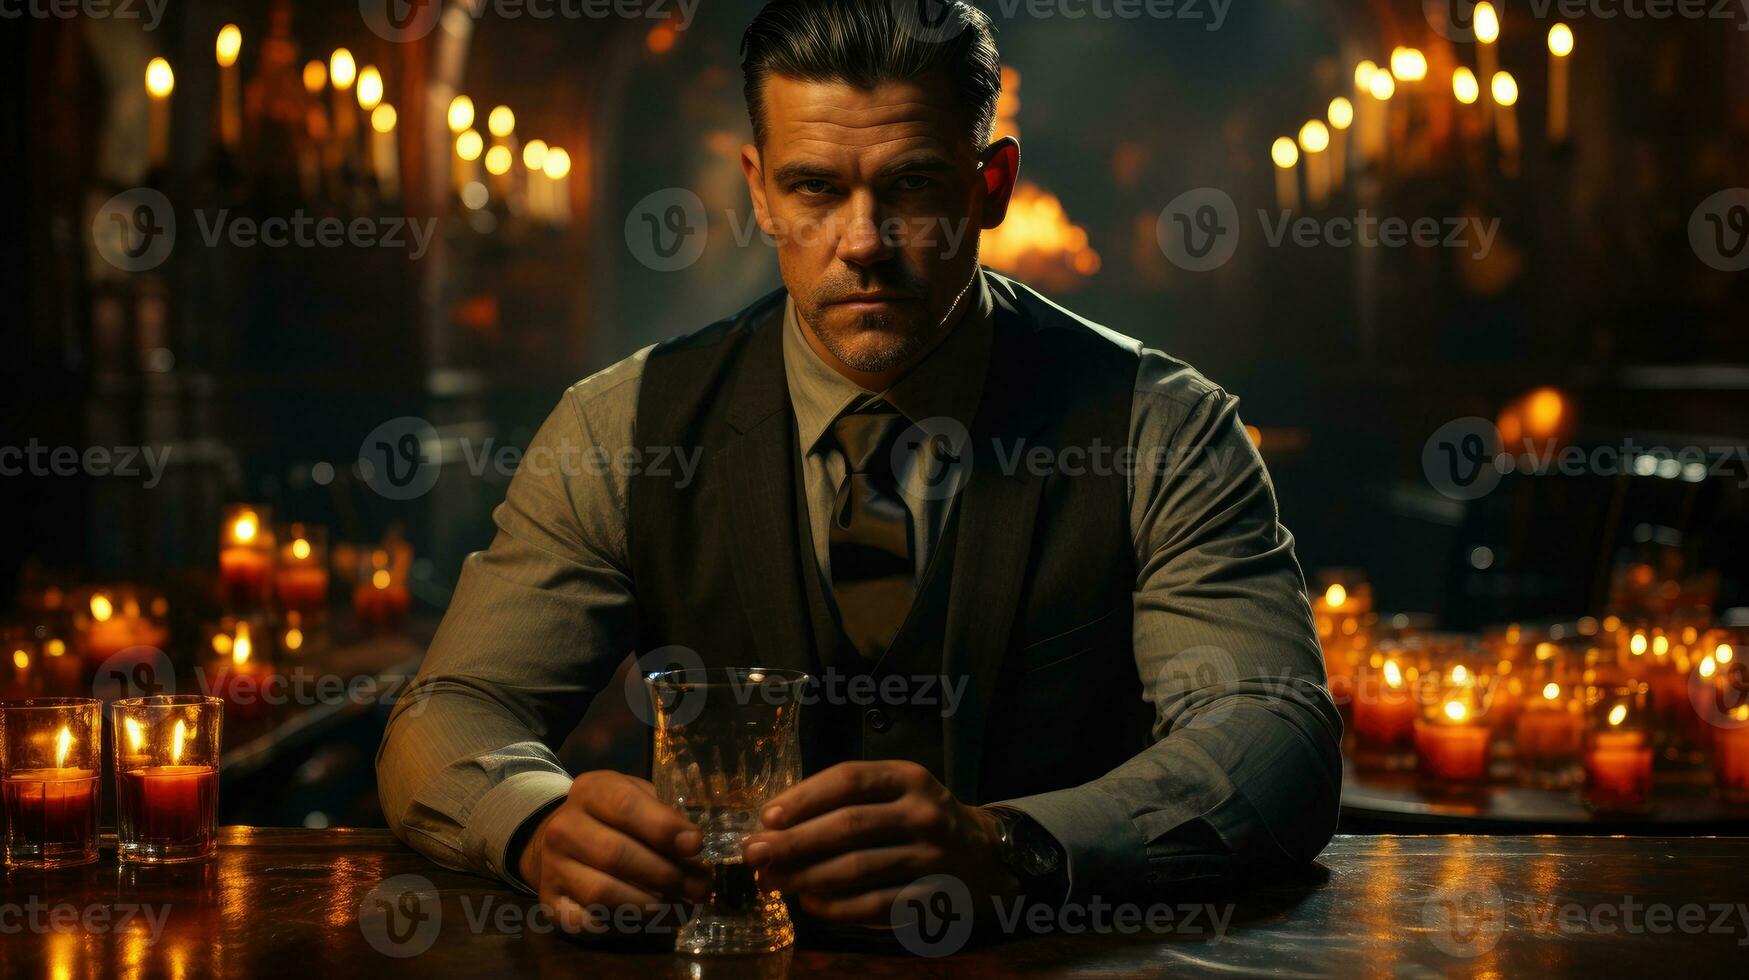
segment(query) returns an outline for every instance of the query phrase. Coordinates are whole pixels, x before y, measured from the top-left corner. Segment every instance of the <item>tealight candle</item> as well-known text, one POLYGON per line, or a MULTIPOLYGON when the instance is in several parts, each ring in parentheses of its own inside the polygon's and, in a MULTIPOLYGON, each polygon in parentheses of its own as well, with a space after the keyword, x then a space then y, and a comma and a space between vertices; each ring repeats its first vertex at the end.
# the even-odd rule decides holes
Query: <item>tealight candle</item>
POLYGON ((1733 802, 1749 802, 1749 704, 1740 704, 1728 713, 1721 727, 1716 730, 1714 737, 1714 763, 1717 786, 1721 796, 1733 802))
POLYGON ((320 613, 326 607, 329 583, 327 529, 321 526, 293 523, 284 527, 279 534, 278 563, 275 573, 275 593, 280 609, 306 614, 320 613))
POLYGON ((168 629, 163 623, 169 607, 162 597, 144 598, 139 590, 126 586, 93 589, 75 613, 75 627, 87 659, 99 664, 130 648, 147 647, 161 652, 168 644, 168 629))
POLYGON ((118 700, 111 705, 117 791, 117 850, 121 861, 139 863, 169 863, 199 860, 213 855, 215 842, 218 766, 223 704, 220 698, 190 695, 161 695, 118 700))
POLYGON ((1653 751, 1644 723, 1646 688, 1642 685, 1615 688, 1604 692, 1593 692, 1588 699, 1593 710, 1594 726, 1589 736, 1584 760, 1587 802, 1595 809, 1606 811, 1632 811, 1647 808, 1651 800, 1653 751))
POLYGON ((222 527, 220 551, 220 574, 224 600, 234 608, 251 608, 259 605, 267 599, 273 557, 271 532, 265 522, 266 508, 254 505, 236 505, 228 508, 222 527))
POLYGON ((4 813, 4 864, 17 867, 50 868, 88 864, 98 860, 97 831, 99 782, 100 702, 89 698, 42 698, 0 703, 0 806, 4 813))
POLYGON ((1463 664, 1456 664, 1432 685, 1438 693, 1415 725, 1415 741, 1421 772, 1426 776, 1445 782, 1475 782, 1486 778, 1491 733, 1483 715, 1484 678, 1479 678, 1463 664))
POLYGON ((373 551, 354 591, 354 608, 360 624, 367 627, 390 631, 398 630, 404 625, 410 606, 410 595, 405 579, 408 557, 402 548, 392 555, 386 548, 373 551))
POLYGON ((1383 750, 1406 747, 1412 742, 1416 718, 1419 712, 1415 696, 1401 662, 1394 658, 1384 658, 1376 669, 1365 672, 1356 690, 1352 708, 1353 726, 1357 741, 1364 748, 1383 750))

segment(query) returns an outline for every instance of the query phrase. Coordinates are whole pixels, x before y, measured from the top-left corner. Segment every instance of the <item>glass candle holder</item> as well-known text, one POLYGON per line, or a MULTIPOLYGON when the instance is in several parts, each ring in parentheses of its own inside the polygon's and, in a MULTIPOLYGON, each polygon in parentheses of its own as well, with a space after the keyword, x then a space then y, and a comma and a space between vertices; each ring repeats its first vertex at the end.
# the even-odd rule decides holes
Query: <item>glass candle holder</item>
POLYGON ((1647 686, 1639 683, 1589 688, 1586 698, 1588 728, 1584 758, 1587 803, 1595 810, 1606 812, 1642 812, 1650 808, 1652 789, 1653 747, 1647 720, 1647 686))
POLYGON ((1475 673, 1464 664, 1456 664, 1427 680, 1428 692, 1421 715, 1415 722, 1415 742, 1420 770, 1424 776, 1441 783, 1476 783, 1486 779, 1491 732, 1486 717, 1492 675, 1475 673))
POLYGON ((1407 751, 1413 745, 1415 721, 1420 711, 1415 686, 1417 669, 1395 650, 1374 652, 1359 673, 1351 704, 1352 725, 1356 740, 1356 763, 1369 767, 1388 767, 1399 755, 1407 765, 1407 751))
POLYGON ((117 797, 117 849, 123 863, 172 863, 205 859, 214 853, 223 701, 216 697, 193 695, 159 695, 117 700, 110 705, 117 797))
POLYGON ((262 607, 269 598, 275 551, 273 531, 269 522, 271 512, 266 506, 255 504, 235 504, 226 508, 222 520, 219 558, 222 601, 233 609, 252 609, 262 607))
POLYGON ((330 578, 328 564, 329 556, 328 529, 320 525, 294 523, 280 526, 276 534, 278 545, 278 559, 274 574, 275 596, 280 610, 296 612, 306 617, 318 615, 326 610, 330 578))
POLYGON ((372 549, 364 558, 358 581, 354 589, 354 610, 360 625, 368 629, 392 632, 400 630, 405 624, 411 606, 407 578, 411 563, 411 551, 404 544, 397 547, 372 549))
POLYGON ((645 679, 656 711, 652 777, 657 796, 700 827, 703 843, 698 859, 712 870, 711 892, 676 935, 675 951, 694 955, 767 953, 792 945, 794 929, 781 894, 762 883, 760 874, 745 867, 742 849, 744 839, 761 828, 760 810, 774 797, 799 781, 801 774, 798 717, 808 675, 796 671, 754 668, 680 670, 651 674, 645 679))
POLYGON ((4 864, 16 867, 49 868, 89 864, 98 859, 97 834, 100 770, 100 702, 90 698, 37 698, 0 703, 0 774, 4 813, 4 864))

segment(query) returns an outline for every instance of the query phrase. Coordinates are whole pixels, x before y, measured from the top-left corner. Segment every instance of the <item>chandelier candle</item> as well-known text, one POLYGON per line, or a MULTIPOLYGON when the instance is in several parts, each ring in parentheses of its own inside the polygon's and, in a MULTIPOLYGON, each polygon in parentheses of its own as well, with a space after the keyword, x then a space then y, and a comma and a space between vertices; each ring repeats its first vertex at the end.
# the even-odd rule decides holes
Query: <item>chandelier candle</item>
POLYGON ((40 698, 0 703, 0 789, 5 817, 4 862, 9 867, 52 868, 88 864, 98 860, 97 827, 99 783, 100 701, 83 698, 40 698))

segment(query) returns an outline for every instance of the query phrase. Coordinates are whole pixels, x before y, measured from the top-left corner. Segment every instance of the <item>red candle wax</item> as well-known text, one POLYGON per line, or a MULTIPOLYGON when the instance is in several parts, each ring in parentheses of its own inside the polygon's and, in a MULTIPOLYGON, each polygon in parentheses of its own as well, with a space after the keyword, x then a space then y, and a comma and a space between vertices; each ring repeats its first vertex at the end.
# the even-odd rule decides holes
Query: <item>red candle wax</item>
POLYGON ((1594 737, 1585 759, 1588 799, 1594 804, 1606 807, 1633 806, 1648 803, 1651 794, 1652 752, 1642 733, 1635 731, 1621 732, 1599 732, 1594 737))
POLYGON ((1431 724, 1418 721, 1415 726, 1415 741, 1421 769, 1424 773, 1438 779, 1453 781, 1479 781, 1485 777, 1490 731, 1485 724, 1431 724))
POLYGON ((1573 759, 1578 755, 1582 738, 1582 733, 1578 718, 1565 710, 1530 708, 1521 712, 1517 720, 1515 739, 1519 758, 1526 762, 1550 762, 1573 759))
POLYGON ((77 858, 88 852, 95 857, 99 781, 93 770, 62 768, 18 771, 5 777, 2 791, 9 853, 22 845, 35 857, 53 861, 57 856, 77 858))
POLYGON ((368 582, 359 584, 354 594, 355 611, 361 623, 386 629, 397 629, 404 623, 410 604, 410 594, 404 584, 391 583, 385 587, 379 588, 368 582))
POLYGON ((118 773, 117 777, 118 817, 123 823, 120 837, 135 843, 154 846, 201 844, 211 839, 215 823, 218 781, 216 768, 209 766, 158 766, 118 773))
POLYGON ((1749 725, 1738 722, 1737 727, 1717 729, 1714 736, 1714 757, 1715 773, 1719 790, 1727 799, 1740 800, 1749 800, 1749 725))
POLYGON ((258 601, 266 596, 270 564, 269 556, 259 549, 241 546, 225 546, 220 553, 220 572, 226 598, 231 602, 247 604, 258 601))
POLYGON ((293 566, 279 569, 275 576, 276 596, 281 607, 290 611, 309 612, 318 610, 326 605, 329 580, 328 572, 322 568, 310 566, 293 566))

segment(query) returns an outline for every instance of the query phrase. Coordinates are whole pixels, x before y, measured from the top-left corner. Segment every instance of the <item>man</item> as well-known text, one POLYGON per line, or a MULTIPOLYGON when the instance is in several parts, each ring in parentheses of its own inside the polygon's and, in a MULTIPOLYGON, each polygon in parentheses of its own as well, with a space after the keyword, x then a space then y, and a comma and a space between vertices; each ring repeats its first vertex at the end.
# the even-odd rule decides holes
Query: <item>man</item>
POLYGON ((1189 880, 1311 860, 1333 832, 1339 789, 1339 721, 1327 694, 1302 578, 1265 472, 1227 394, 1184 364, 1089 322, 977 264, 976 231, 1001 223, 1019 170, 1017 142, 990 138, 1000 81, 987 19, 960 3, 948 27, 897 23, 888 0, 776 0, 746 31, 743 68, 754 139, 740 159, 760 227, 775 239, 784 288, 705 330, 644 350, 569 389, 528 454, 634 449, 634 459, 697 458, 695 474, 675 466, 527 467, 511 482, 489 550, 471 556, 411 697, 396 706, 378 761, 383 805, 398 834, 441 864, 498 875, 536 892, 571 930, 610 910, 700 898, 699 830, 656 799, 648 781, 608 772, 566 773, 553 752, 629 652, 686 653, 711 666, 797 667, 821 679, 819 702, 803 708, 805 779, 767 806, 744 855, 804 910, 829 921, 885 923, 898 890, 926 874, 954 874, 980 895, 1053 903, 1170 894, 1189 880))

